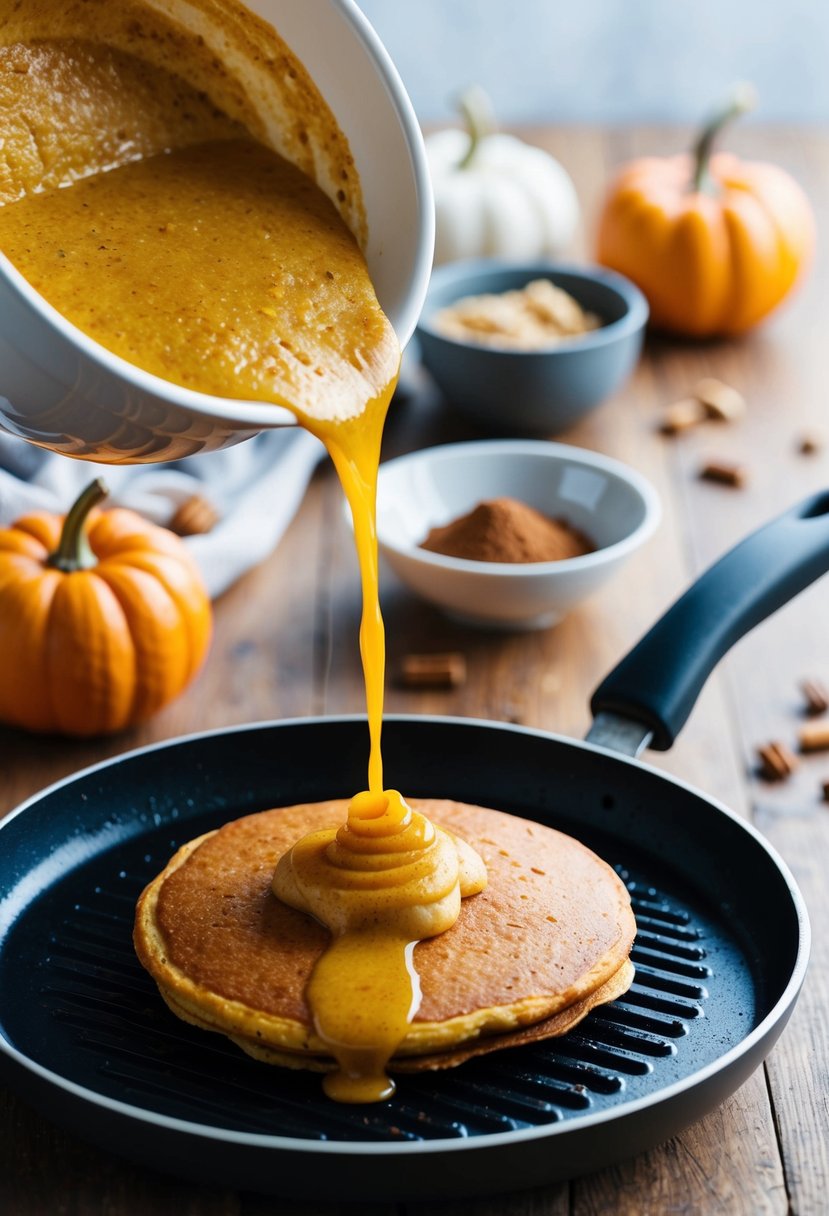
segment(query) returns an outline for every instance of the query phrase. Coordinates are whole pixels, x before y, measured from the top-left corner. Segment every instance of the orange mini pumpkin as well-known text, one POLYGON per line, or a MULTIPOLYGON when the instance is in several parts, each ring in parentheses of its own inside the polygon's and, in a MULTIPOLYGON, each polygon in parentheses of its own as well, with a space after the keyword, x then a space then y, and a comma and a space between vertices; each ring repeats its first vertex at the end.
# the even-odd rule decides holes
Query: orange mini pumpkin
POLYGON ((597 260, 634 280, 649 301, 652 324, 657 328, 695 337, 737 335, 756 325, 786 297, 810 258, 814 241, 814 216, 805 194, 787 172, 771 164, 743 162, 731 154, 712 154, 713 143, 723 126, 753 105, 753 94, 746 86, 736 92, 730 104, 704 129, 691 156, 640 159, 625 166, 609 190, 599 224, 597 260))
POLYGON ((0 652, 3 670, 0 680, 0 721, 35 731, 87 736, 116 732, 150 716, 183 690, 204 660, 211 632, 211 605, 196 569, 180 538, 121 507, 89 514, 107 492, 98 480, 83 492, 65 518, 44 512, 31 513, 0 532, 0 652))

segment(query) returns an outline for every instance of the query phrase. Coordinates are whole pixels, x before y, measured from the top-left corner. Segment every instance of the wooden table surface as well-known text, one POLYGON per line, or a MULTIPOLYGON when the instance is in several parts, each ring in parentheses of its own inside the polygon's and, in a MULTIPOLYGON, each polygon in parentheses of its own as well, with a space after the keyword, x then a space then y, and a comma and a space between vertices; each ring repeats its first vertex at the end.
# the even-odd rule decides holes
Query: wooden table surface
MULTIPOLYGON (((384 606, 389 642, 388 710, 505 719, 580 737, 589 725, 588 697, 596 683, 697 572, 753 527, 814 490, 829 487, 829 448, 807 457, 798 451, 800 436, 827 424, 827 351, 829 136, 821 132, 748 125, 730 140, 740 154, 773 160, 795 173, 815 203, 823 238, 811 276, 799 294, 759 332, 740 342, 695 345, 650 338, 638 370, 624 390, 559 439, 625 459, 651 479, 661 495, 665 516, 656 536, 613 584, 552 631, 512 635, 469 632, 448 623, 386 576, 384 606), (687 394, 701 375, 718 375, 746 394, 749 417, 734 426, 709 425, 671 441, 655 431, 660 409, 687 394), (466 684, 450 692, 403 691, 394 677, 405 652, 462 650, 469 664, 466 684), (699 464, 710 457, 744 462, 750 475, 745 489, 729 489, 699 480, 699 464)), ((797 683, 805 676, 829 681, 829 579, 824 579, 741 642, 712 677, 674 751, 650 759, 750 818, 787 860, 804 892, 816 931, 810 971, 794 1017, 766 1063, 733 1098, 673 1141, 614 1168, 540 1191, 446 1205, 379 1205, 371 1210, 389 1216, 586 1216, 599 1213, 817 1214, 829 1203, 829 883, 829 804, 821 800, 821 781, 829 777, 829 753, 804 758, 792 780, 775 786, 755 774, 755 745, 773 738, 793 744, 803 715, 797 683)), ((207 667, 184 697, 144 728, 110 741, 64 742, 0 730, 0 814, 60 776, 124 750, 187 732, 270 718, 363 710, 357 642, 358 579, 335 480, 328 467, 321 469, 279 550, 216 603, 216 637, 207 667)), ((241 1193, 201 1189, 123 1162, 52 1126, 15 1095, 0 1092, 0 1211, 11 1216, 51 1214, 126 1216, 250 1216, 334 1213, 327 1204, 310 1207, 241 1193)), ((634 153, 665 152, 686 145, 687 131, 583 129, 523 132, 558 155, 572 172, 585 206, 585 229, 576 255, 587 258, 592 219, 608 171, 634 153)), ((453 418, 422 378, 413 396, 395 403, 384 448, 386 456, 435 442, 477 437, 467 424, 453 418)))

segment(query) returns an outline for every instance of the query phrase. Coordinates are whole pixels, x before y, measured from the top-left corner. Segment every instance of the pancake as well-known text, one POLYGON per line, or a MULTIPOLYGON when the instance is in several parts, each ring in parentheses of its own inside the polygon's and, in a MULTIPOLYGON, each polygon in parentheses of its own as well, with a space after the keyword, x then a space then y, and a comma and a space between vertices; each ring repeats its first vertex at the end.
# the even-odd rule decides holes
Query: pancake
MULTIPOLYGON (((550 1038, 563 1036, 581 1022, 594 1007, 611 1002, 628 990, 634 977, 635 969, 628 959, 618 972, 591 994, 567 1009, 541 1021, 512 1032, 487 1035, 466 1043, 457 1049, 421 1056, 395 1056, 388 1067, 395 1072, 410 1072, 446 1069, 460 1064, 473 1057, 550 1038)), ((276 1049, 263 1045, 261 1041, 229 1033, 229 1038, 246 1053, 263 1062, 284 1067, 324 1072, 333 1070, 337 1064, 329 1057, 276 1049)), ((221 1030, 178 1003, 170 994, 163 993, 165 1000, 172 1012, 187 1022, 209 1030, 221 1030)))
MULTIPOLYGON (((448 1067, 478 1053, 566 1033, 597 1004, 613 1000, 629 987, 634 973, 628 958, 636 928, 627 890, 611 868, 577 840, 542 825, 493 810, 450 801, 410 800, 412 806, 477 850, 488 868, 487 889, 463 901, 458 919, 446 933, 418 943, 413 954, 423 999, 389 1067, 393 1070, 448 1067)), ((325 1070, 335 1065, 315 1031, 305 994, 312 970, 330 941, 329 932, 312 918, 285 905, 272 894, 271 883, 278 858, 307 832, 343 823, 349 803, 336 801, 269 810, 242 818, 184 845, 138 900, 135 929, 136 951, 174 1013, 188 1022, 225 1034, 251 1055, 280 1065, 325 1070)))

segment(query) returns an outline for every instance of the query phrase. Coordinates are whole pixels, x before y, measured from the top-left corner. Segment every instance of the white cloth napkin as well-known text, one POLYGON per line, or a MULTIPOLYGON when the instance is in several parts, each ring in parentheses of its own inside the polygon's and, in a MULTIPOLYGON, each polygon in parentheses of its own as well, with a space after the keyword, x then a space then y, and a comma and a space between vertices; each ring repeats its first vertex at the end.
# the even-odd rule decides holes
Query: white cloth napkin
POLYGON ((0 431, 0 527, 7 526, 22 515, 40 508, 63 515, 89 480, 101 475, 110 490, 109 505, 129 506, 157 524, 166 525, 179 505, 196 492, 206 496, 220 512, 220 522, 208 533, 184 538, 197 563, 212 598, 219 595, 247 570, 264 559, 279 541, 299 506, 311 476, 325 449, 320 442, 296 426, 267 431, 232 448, 165 465, 105 465, 76 460, 47 452, 13 436, 0 431))

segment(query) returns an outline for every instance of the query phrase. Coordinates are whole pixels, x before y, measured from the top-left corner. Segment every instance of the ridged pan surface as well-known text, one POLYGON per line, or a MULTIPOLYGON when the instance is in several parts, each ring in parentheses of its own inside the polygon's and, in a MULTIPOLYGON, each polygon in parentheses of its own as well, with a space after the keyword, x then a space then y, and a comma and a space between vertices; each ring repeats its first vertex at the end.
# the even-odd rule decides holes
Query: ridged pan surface
MULTIPOLYGON (((209 1147, 218 1139, 239 1146, 238 1168, 253 1153, 278 1172, 261 1188, 318 1198, 338 1194, 330 1179, 308 1177, 307 1150, 340 1148, 352 1157, 384 1148, 371 1169, 394 1168, 395 1197, 435 1195, 455 1190, 498 1189, 473 1150, 453 1185, 424 1182, 424 1151, 487 1148, 510 1156, 510 1146, 547 1138, 540 1180, 568 1173, 567 1133, 593 1128, 596 1165, 624 1152, 625 1138, 612 1135, 615 1121, 690 1082, 738 1048, 777 1006, 801 963, 797 900, 766 850, 735 821, 690 791, 640 766, 541 735, 471 723, 391 719, 385 730, 388 777, 412 795, 462 798, 529 817, 576 835, 613 865, 630 889, 638 925, 635 984, 623 998, 596 1011, 565 1038, 494 1054, 443 1072, 401 1076, 396 1098, 378 1106, 341 1106, 324 1098, 317 1075, 271 1068, 248 1059, 226 1039, 186 1026, 169 1012, 132 952, 131 931, 136 896, 182 842, 241 814, 269 806, 335 796, 359 787, 365 727, 357 720, 286 724, 202 737, 135 755, 92 771, 37 798, 0 830, 0 932, 0 1027, 16 1064, 10 1079, 26 1093, 26 1060, 40 1074, 30 1096, 42 1105, 53 1075, 64 1088, 52 1112, 95 1140, 108 1104, 137 1123, 126 1152, 156 1165, 153 1122, 183 1134, 181 1152, 170 1164, 184 1173, 243 1186, 231 1157, 221 1161, 209 1147)), ((363 1189, 352 1180, 350 1198, 380 1197, 368 1171, 363 1189)), ((516 1186, 506 1173, 500 1190, 516 1186)))

